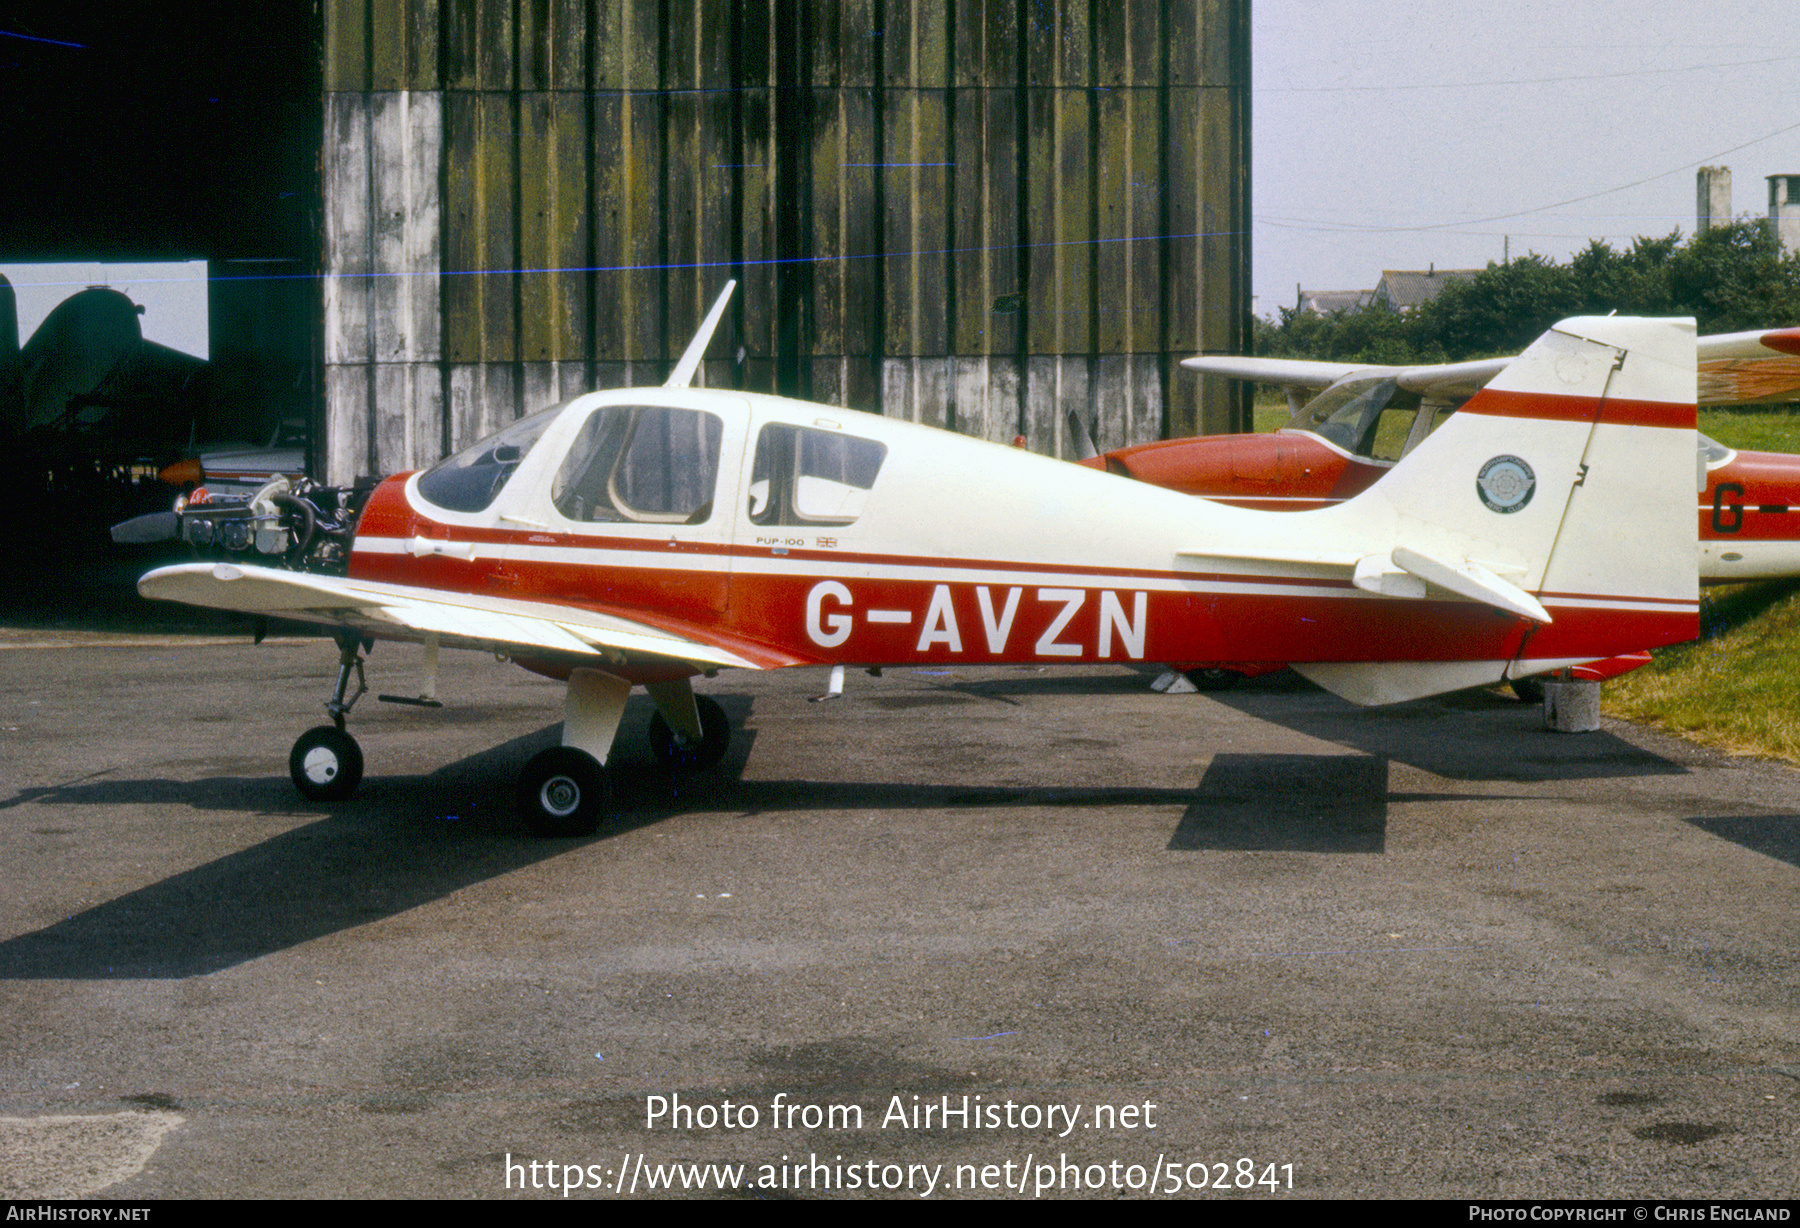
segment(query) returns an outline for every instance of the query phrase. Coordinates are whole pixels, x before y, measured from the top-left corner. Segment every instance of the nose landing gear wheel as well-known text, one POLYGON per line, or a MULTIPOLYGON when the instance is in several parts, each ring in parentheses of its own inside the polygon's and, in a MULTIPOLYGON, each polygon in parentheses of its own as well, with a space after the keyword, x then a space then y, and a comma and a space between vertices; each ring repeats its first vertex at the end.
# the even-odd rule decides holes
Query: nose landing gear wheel
POLYGON ((703 770, 714 766, 721 761, 730 743, 731 731, 729 720, 719 704, 708 696, 694 696, 703 735, 699 742, 691 742, 675 733, 660 712, 653 714, 647 727, 647 737, 650 747, 658 760, 671 767, 691 766, 703 770))
POLYGON ((609 796, 609 778, 605 767, 587 753, 572 747, 555 747, 539 753, 528 762, 518 781, 518 803, 521 816, 535 834, 546 836, 579 836, 593 834, 604 816, 609 796))
POLYGON ((363 756, 357 743, 350 735, 333 726, 320 726, 307 731, 295 742, 289 757, 290 775, 298 791, 309 800, 329 801, 347 799, 360 783, 364 768, 363 756))

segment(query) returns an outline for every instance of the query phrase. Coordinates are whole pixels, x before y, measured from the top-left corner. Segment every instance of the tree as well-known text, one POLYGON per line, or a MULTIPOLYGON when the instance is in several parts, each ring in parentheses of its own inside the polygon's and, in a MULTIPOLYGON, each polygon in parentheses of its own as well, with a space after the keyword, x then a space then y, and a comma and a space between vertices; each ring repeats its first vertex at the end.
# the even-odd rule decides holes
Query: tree
POLYGON ((1419 357, 1438 353, 1428 339, 1418 337, 1415 319, 1397 312, 1380 302, 1365 308, 1320 315, 1283 307, 1280 326, 1260 322, 1255 334, 1258 354, 1377 365, 1403 365, 1441 361, 1443 357, 1419 357))
POLYGON ((1492 263, 1472 278, 1446 286, 1436 299, 1411 314, 1399 315, 1380 305, 1320 318, 1284 308, 1280 325, 1260 325, 1255 336, 1258 354, 1386 365, 1438 363, 1517 353, 1559 319, 1586 314, 1694 315, 1703 334, 1800 324, 1800 255, 1784 255, 1767 227, 1760 221, 1744 220, 1711 229, 1683 243, 1678 230, 1660 238, 1639 237, 1623 252, 1597 239, 1562 265, 1534 252, 1504 263, 1492 263))
POLYGON ((1677 312, 1695 315, 1701 333, 1732 332, 1800 323, 1800 255, 1784 255, 1769 228, 1760 221, 1745 220, 1709 229, 1674 253, 1669 261, 1668 280, 1677 312))

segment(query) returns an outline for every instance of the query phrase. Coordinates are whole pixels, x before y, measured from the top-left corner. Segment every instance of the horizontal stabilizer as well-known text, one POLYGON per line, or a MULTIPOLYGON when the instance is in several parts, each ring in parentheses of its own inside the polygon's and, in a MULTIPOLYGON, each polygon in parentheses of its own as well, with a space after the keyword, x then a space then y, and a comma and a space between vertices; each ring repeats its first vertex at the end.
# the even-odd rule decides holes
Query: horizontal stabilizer
POLYGON ((1222 564, 1237 565, 1256 562, 1287 566, 1298 565, 1350 572, 1355 587, 1378 595, 1411 599, 1425 598, 1427 584, 1545 625, 1553 620, 1542 604, 1524 590, 1474 561, 1452 563, 1406 546, 1396 546, 1388 553, 1359 555, 1352 551, 1321 549, 1269 549, 1234 552, 1199 549, 1179 551, 1178 557, 1197 560, 1216 559, 1222 564))
POLYGON ((1537 599, 1478 564, 1467 562, 1457 564, 1444 561, 1400 545, 1392 551, 1393 562, 1407 572, 1431 584, 1541 624, 1549 624, 1553 619, 1537 599))
POLYGON ((1379 595, 1411 599, 1423 599, 1427 594, 1427 586, 1424 580, 1395 565, 1389 552, 1366 555, 1357 562, 1352 580, 1358 589, 1379 595))

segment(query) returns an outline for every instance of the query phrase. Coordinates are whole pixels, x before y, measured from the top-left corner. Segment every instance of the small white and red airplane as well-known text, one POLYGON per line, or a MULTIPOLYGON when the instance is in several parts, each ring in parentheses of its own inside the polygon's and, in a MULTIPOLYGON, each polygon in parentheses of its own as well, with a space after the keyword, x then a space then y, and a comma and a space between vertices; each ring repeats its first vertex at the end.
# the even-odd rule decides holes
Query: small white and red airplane
POLYGON ((668 761, 713 764, 731 735, 719 705, 692 692, 691 677, 727 668, 1278 659, 1359 704, 1407 700, 1694 637, 1699 623, 1694 555, 1695 351, 1692 321, 1586 317, 1558 324, 1362 496, 1314 512, 1276 513, 1231 507, 942 431, 826 405, 690 385, 731 289, 728 285, 664 387, 589 393, 525 418, 423 472, 386 478, 353 517, 355 495, 306 487, 269 491, 245 508, 183 510, 183 535, 228 557, 156 569, 139 582, 144 596, 333 625, 343 653, 328 724, 301 735, 289 757, 292 779, 309 798, 347 797, 361 778, 362 752, 343 728, 368 639, 423 641, 430 680, 438 646, 483 649, 567 682, 562 745, 534 756, 519 778, 520 807, 533 828, 553 835, 591 832, 604 812, 607 758, 632 687, 643 685, 657 706, 650 741, 668 761))

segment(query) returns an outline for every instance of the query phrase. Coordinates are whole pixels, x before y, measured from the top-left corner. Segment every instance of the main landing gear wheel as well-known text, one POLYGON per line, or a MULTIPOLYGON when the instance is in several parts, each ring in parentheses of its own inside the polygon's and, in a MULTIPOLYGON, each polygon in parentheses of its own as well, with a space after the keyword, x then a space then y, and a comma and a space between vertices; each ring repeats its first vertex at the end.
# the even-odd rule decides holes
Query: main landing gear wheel
POLYGON ((1217 692, 1234 688, 1243 680, 1244 675, 1234 670, 1219 668, 1204 668, 1186 671, 1185 676, 1196 689, 1202 692, 1217 692))
POLYGON ((594 833, 604 816, 610 791, 607 769, 589 754, 574 747, 558 746, 539 753, 528 762, 518 781, 518 804, 521 815, 534 833, 545 836, 582 836, 594 833))
POLYGON ((707 696, 695 696, 703 737, 697 744, 675 733, 660 712, 653 714, 648 724, 647 735, 650 747, 659 760, 673 768, 691 766, 703 770, 714 766, 721 761, 730 743, 731 731, 729 720, 719 704, 707 696))
POLYGON ((295 742, 289 757, 290 776, 299 792, 312 801, 332 801, 348 798, 360 783, 364 768, 363 756, 355 739, 336 726, 320 726, 307 731, 295 742))

